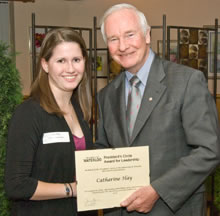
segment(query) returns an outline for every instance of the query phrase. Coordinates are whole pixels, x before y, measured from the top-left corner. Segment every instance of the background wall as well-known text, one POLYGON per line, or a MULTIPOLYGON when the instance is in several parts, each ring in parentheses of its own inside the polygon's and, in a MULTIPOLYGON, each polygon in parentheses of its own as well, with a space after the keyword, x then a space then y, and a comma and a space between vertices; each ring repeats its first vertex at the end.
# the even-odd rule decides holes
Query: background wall
POLYGON ((1 28, 0 35, 0 40, 8 43, 9 41, 9 30, 8 32, 9 28, 9 6, 7 2, 1 2, 0 0, 0 30, 1 28))
MULTIPOLYGON (((167 25, 190 26, 201 27, 204 25, 214 25, 215 18, 218 18, 220 23, 220 15, 219 11, 220 5, 220 0, 185 0, 181 1, 173 0, 128 0, 124 1, 118 0, 82 0, 78 1, 52 0, 35 0, 35 3, 30 3, 14 2, 15 32, 15 44, 16 50, 19 54, 16 60, 17 67, 20 72, 23 86, 23 94, 28 94, 30 85, 32 80, 31 67, 31 58, 29 45, 31 21, 31 14, 35 12, 36 20, 36 25, 74 26, 79 27, 86 27, 93 28, 93 17, 96 16, 98 21, 99 21, 105 10, 113 4, 126 2, 132 4, 144 12, 150 25, 162 25, 162 17, 164 13, 167 18, 167 25)), ((152 37, 152 46, 156 51, 155 43, 158 39, 158 33, 152 37)), ((209 81, 210 90, 212 87, 212 81, 209 81)), ((218 84, 219 91, 220 93, 220 84, 218 84)))

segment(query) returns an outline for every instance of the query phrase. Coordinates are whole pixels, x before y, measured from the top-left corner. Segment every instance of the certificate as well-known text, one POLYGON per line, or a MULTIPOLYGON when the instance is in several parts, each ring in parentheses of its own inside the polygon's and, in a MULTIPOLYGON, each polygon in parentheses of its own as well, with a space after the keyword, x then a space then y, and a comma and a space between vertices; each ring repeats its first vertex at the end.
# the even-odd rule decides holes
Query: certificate
POLYGON ((139 147, 129 147, 110 149, 75 151, 76 167, 77 189, 77 203, 78 211, 82 211, 118 207, 120 207, 120 203, 124 200, 136 190, 142 186, 146 186, 150 184, 149 171, 149 146, 141 146, 139 147))

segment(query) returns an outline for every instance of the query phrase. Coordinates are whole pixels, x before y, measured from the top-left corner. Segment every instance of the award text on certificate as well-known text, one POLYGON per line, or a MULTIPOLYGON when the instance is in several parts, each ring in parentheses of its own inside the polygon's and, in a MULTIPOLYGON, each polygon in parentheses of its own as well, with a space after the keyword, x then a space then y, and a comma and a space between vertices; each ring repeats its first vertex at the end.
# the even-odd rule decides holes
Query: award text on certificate
POLYGON ((136 190, 141 187, 146 186, 150 184, 149 171, 149 146, 141 146, 139 147, 129 147, 110 149, 75 151, 76 165, 77 187, 77 201, 78 211, 82 211, 118 207, 120 207, 120 203, 124 200, 136 190))

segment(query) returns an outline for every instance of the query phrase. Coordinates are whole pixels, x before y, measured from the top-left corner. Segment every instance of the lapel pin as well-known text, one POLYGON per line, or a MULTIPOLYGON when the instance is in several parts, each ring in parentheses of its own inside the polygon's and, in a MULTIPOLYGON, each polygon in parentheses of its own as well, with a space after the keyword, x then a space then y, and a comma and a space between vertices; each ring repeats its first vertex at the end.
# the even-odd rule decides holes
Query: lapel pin
POLYGON ((154 99, 151 97, 150 96, 149 101, 152 101, 154 99))

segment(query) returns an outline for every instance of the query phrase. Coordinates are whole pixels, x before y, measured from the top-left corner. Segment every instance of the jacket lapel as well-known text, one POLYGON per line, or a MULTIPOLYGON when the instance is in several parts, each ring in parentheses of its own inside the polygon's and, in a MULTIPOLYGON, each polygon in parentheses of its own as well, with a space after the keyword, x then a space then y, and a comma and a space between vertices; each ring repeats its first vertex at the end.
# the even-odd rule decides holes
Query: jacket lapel
POLYGON ((134 141, 136 137, 142 128, 146 123, 148 119, 154 108, 160 99, 166 88, 166 86, 161 83, 161 81, 165 76, 165 75, 162 63, 160 59, 156 56, 153 62, 150 70, 148 79, 147 83, 142 100, 141 105, 135 124, 130 144, 134 141))
POLYGON ((114 87, 116 88, 113 88, 110 95, 109 94, 109 98, 111 102, 111 110, 113 110, 112 115, 116 115, 113 117, 116 119, 118 126, 119 131, 118 131, 123 138, 124 136, 124 141, 123 145, 128 147, 129 141, 127 125, 126 116, 126 111, 125 92, 125 74, 126 73, 122 72, 117 79, 116 81, 115 79, 114 87))

